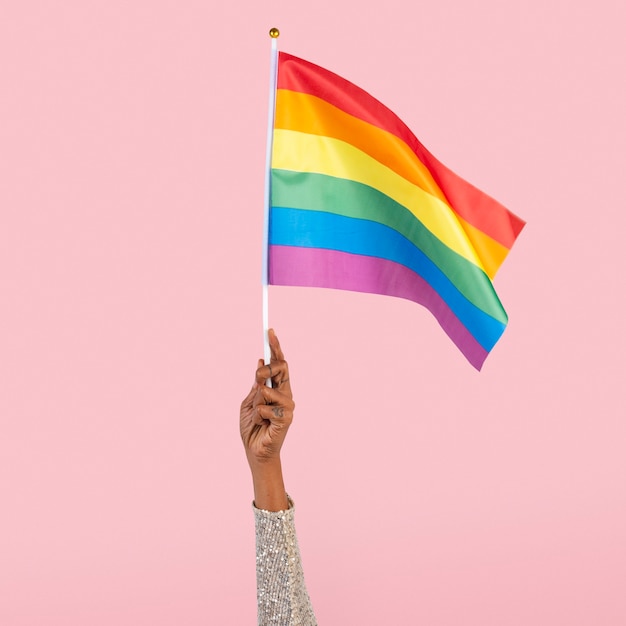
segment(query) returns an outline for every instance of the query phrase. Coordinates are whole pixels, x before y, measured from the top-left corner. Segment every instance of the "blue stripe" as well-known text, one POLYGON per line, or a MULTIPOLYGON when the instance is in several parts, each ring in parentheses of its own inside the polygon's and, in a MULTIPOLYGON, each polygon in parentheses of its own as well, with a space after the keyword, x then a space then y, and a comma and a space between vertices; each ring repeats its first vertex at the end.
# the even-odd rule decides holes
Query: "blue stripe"
POLYGON ((287 208, 271 207, 270 215, 269 243, 275 245, 329 249, 360 255, 382 258, 404 265, 428 282, 483 348, 490 351, 502 334, 506 325, 490 316, 467 300, 444 273, 421 251, 411 242, 396 231, 380 223, 322 212, 287 208))

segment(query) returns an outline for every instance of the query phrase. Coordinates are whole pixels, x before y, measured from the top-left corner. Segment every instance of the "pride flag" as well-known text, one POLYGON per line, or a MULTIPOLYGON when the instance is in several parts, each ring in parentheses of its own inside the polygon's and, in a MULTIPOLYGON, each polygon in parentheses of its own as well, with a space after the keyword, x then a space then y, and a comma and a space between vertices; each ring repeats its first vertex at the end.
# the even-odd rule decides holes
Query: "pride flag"
POLYGON ((360 88, 329 71, 281 51, 279 55, 271 166, 269 227, 269 284, 324 287, 396 296, 412 300, 428 308, 451 339, 477 370, 506 328, 507 316, 493 288, 492 279, 525 223, 506 208, 453 173, 430 154, 407 127, 393 112, 360 88))

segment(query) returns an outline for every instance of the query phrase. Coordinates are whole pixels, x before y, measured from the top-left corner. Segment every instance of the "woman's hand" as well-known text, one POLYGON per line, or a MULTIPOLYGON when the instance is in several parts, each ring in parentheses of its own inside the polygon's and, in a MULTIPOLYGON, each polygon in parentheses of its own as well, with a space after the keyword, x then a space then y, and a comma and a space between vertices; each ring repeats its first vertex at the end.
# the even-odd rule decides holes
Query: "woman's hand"
POLYGON ((289 507, 284 488, 280 458, 280 451, 293 417, 294 408, 288 366, 274 331, 270 329, 269 336, 271 359, 268 365, 263 365, 263 360, 259 360, 254 386, 241 404, 240 417, 240 433, 252 473, 255 491, 255 505, 266 510, 283 510, 289 507), (267 379, 271 379, 273 388, 267 387, 265 383, 267 379))

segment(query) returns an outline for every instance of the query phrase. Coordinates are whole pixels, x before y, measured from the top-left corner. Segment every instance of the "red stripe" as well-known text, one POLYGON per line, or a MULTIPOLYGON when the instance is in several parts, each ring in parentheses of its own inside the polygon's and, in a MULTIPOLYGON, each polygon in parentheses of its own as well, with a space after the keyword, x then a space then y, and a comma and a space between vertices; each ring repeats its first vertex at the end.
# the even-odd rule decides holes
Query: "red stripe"
POLYGON ((319 66, 286 53, 279 52, 278 88, 300 92, 319 97, 347 113, 389 132, 402 139, 428 168, 452 207, 459 216, 507 248, 511 247, 525 223, 501 204, 457 175, 437 160, 419 141, 406 125, 388 108, 365 91, 341 77, 319 66))

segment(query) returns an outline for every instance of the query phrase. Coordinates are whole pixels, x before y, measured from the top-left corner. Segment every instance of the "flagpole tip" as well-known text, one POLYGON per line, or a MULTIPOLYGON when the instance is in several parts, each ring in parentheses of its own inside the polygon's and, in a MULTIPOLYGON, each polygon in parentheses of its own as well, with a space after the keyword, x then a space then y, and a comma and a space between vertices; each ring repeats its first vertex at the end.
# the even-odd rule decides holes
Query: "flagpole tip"
POLYGON ((280 31, 276 28, 274 27, 269 30, 269 36, 273 39, 275 39, 279 37, 280 33, 280 31))

